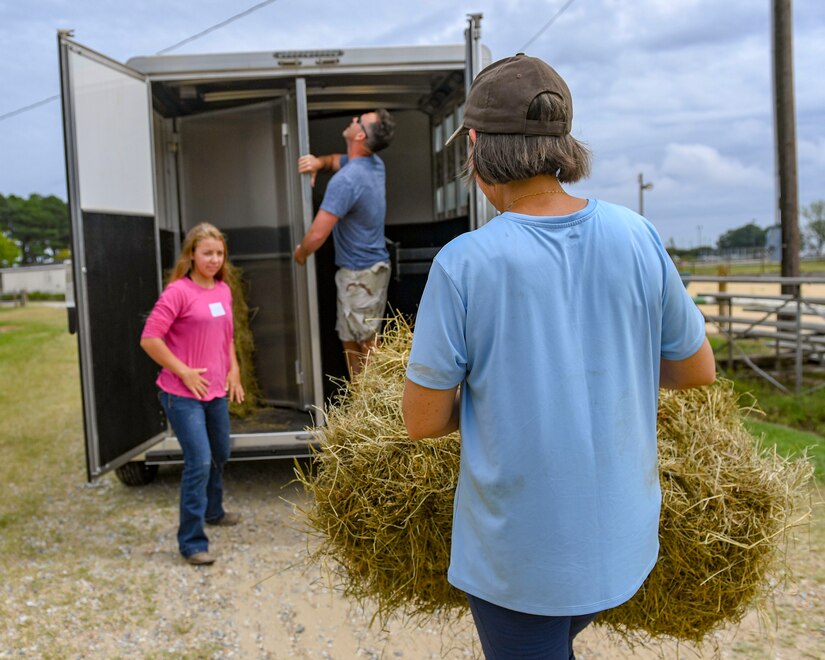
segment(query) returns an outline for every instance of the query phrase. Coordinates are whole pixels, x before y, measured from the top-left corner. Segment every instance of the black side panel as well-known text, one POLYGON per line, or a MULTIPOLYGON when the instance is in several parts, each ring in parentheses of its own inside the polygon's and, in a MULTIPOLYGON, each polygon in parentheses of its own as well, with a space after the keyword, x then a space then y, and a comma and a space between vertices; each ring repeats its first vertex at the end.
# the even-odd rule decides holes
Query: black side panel
POLYGON ((324 377, 323 381, 324 397, 328 399, 338 392, 340 380, 347 378, 348 373, 342 345, 335 329, 337 313, 337 298, 336 287, 334 279, 337 268, 334 262, 334 251, 333 242, 330 237, 315 254, 318 309, 322 361, 324 377))
MULTIPOLYGON (((385 234, 389 240, 397 243, 400 248, 440 248, 457 236, 469 230, 466 216, 453 219, 431 223, 392 225, 385 225, 385 234)), ((428 277, 428 272, 414 274, 402 274, 400 278, 392 277, 388 290, 388 303, 390 308, 407 316, 415 316, 428 277)))
POLYGON ((158 370, 155 364, 139 347, 140 337, 145 321, 157 297, 158 285, 155 268, 146 266, 155 264, 156 253, 153 217, 94 213, 84 213, 83 223, 86 254, 88 310, 91 332, 93 377, 101 464, 105 465, 163 431, 165 426, 154 383, 158 370))
MULTIPOLYGON (((327 400, 339 391, 339 380, 347 377, 347 369, 342 346, 335 330, 337 304, 334 278, 337 268, 334 262, 333 241, 329 238, 315 254, 322 358, 324 378, 324 395, 327 400)), ((460 218, 432 223, 385 225, 385 234, 389 240, 398 243, 401 248, 440 248, 457 236, 468 230, 468 218, 460 218)), ((388 314, 398 312, 414 318, 428 276, 426 272, 391 277, 388 292, 388 314)))
POLYGON ((174 267, 179 248, 175 240, 176 235, 172 231, 160 229, 159 232, 160 247, 161 265, 161 269, 164 275, 174 267))

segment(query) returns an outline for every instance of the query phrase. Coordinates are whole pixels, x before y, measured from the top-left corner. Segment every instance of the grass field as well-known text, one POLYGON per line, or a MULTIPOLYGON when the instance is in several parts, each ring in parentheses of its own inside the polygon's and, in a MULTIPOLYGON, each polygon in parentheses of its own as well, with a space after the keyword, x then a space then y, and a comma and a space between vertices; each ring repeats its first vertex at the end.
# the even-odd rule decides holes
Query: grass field
MULTIPOLYGON (((116 630, 128 625, 148 624, 155 610, 152 582, 125 582, 108 568, 124 561, 124 551, 155 530, 143 524, 145 500, 140 490, 110 487, 110 477, 95 485, 86 484, 83 430, 76 338, 67 332, 66 310, 30 305, 23 308, 0 308, 0 417, 3 421, 0 439, 0 480, 3 496, 0 500, 0 570, 5 597, 0 599, 0 641, 6 633, 21 648, 39 648, 40 657, 67 657, 64 650, 74 648, 75 641, 63 638, 69 628, 76 630, 116 630), (16 600, 54 612, 48 625, 25 610, 8 604, 16 600), (136 594, 135 600, 146 604, 142 608, 126 610, 117 604, 126 593, 136 594)), ((177 502, 176 488, 156 489, 155 496, 174 519, 177 502)))
MULTIPOLYGON (((732 262, 728 264, 721 264, 728 270, 727 275, 734 276, 767 275, 780 276, 780 264, 768 262, 760 263, 740 263, 732 262)), ((714 276, 719 275, 720 264, 716 263, 711 264, 697 261, 681 261, 680 270, 697 275, 714 276)), ((810 275, 825 276, 825 261, 801 261, 800 270, 803 275, 810 275)))
MULTIPOLYGON (((43 520, 50 517, 94 515, 98 508, 93 488, 86 486, 85 461, 79 378, 75 336, 68 334, 65 310, 30 305, 24 308, 0 309, 0 380, 4 385, 0 395, 0 417, 3 421, 3 432, 0 438, 0 476, 4 495, 0 502, 0 558, 19 555, 39 557, 96 546, 110 553, 110 543, 127 541, 109 533, 85 538, 61 537, 57 519, 53 539, 42 528, 43 520)), ((128 496, 118 503, 116 495, 113 505, 131 506, 128 496)), ((0 573, 5 571, 0 559, 0 573)))
POLYGON ((4 532, 0 541, 0 555, 12 549, 26 551, 26 544, 20 541, 26 521, 41 512, 55 493, 56 481, 83 476, 83 445, 77 441, 82 437, 79 381, 75 338, 67 333, 64 310, 29 305, 24 308, 0 309, 0 381, 3 385, 0 395, 0 417, 3 421, 3 432, 0 438, 0 480, 4 487, 4 496, 0 502, 0 528, 4 532))

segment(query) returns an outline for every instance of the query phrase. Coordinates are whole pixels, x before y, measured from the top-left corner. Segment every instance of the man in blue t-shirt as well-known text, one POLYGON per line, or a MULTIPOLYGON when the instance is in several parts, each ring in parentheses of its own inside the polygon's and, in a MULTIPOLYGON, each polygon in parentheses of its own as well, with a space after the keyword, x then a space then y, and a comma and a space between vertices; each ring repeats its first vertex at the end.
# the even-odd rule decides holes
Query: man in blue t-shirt
POLYGON ((337 302, 336 330, 343 344, 350 375, 354 376, 362 370, 366 357, 374 347, 385 309, 390 273, 389 254, 385 246, 384 228, 386 209, 385 167, 382 160, 375 154, 389 145, 394 133, 394 120, 384 108, 353 117, 343 132, 347 147, 346 154, 333 154, 317 157, 311 154, 302 156, 298 163, 300 173, 311 173, 311 181, 314 186, 316 173, 321 169, 335 172, 326 189, 323 200, 310 228, 292 254, 297 264, 304 265, 308 256, 318 250, 332 232, 335 250, 337 302))

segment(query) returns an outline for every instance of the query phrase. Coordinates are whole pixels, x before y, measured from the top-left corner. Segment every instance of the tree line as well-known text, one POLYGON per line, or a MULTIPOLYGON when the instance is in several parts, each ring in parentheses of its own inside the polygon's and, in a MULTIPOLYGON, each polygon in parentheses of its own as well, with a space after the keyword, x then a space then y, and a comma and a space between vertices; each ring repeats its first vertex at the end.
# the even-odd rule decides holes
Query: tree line
MULTIPOLYGON (((825 242, 825 201, 818 200, 801 209, 801 216, 807 220, 807 224, 801 230, 802 249, 810 250, 821 256, 825 242)), ((741 227, 726 232, 720 236, 717 245, 718 249, 728 249, 758 247, 765 247, 768 229, 759 227, 752 222, 741 227)))
MULTIPOLYGON (((818 200, 801 209, 801 215, 808 221, 801 229, 800 234, 802 245, 802 249, 812 251, 818 256, 822 256, 825 245, 825 201, 818 200)), ((766 247, 768 228, 761 228, 753 220, 751 222, 723 233, 718 239, 715 247, 719 250, 728 250, 758 248, 766 247)), ((680 249, 671 244, 668 249, 672 254, 680 256, 693 256, 697 253, 712 250, 714 246, 706 245, 691 249, 680 249)))
POLYGON ((27 265, 60 261, 68 257, 70 245, 70 227, 67 203, 54 195, 46 196, 32 194, 27 199, 13 195, 5 196, 0 194, 0 266, 10 266, 16 264, 27 265))
MULTIPOLYGON (((0 193, 0 266, 4 267, 16 264, 27 265, 60 261, 69 257, 70 245, 70 227, 67 203, 54 195, 44 196, 33 194, 26 199, 14 195, 4 196, 0 193)), ((803 247, 821 256, 825 247, 825 200, 818 200, 801 209, 801 214, 808 221, 802 231, 803 247)), ((759 227, 754 221, 726 232, 719 237, 716 247, 721 250, 743 248, 759 248, 765 246, 768 229, 759 227)), ((672 246, 670 251, 684 255, 695 250, 681 250, 672 246)), ((711 246, 699 246, 696 250, 706 249, 711 246)))

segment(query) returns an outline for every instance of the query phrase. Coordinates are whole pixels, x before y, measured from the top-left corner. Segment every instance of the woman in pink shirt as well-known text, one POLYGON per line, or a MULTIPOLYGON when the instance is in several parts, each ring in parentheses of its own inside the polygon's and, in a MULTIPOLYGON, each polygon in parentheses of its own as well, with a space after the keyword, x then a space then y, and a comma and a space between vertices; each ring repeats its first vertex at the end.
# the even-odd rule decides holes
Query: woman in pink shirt
POLYGON ((141 346, 162 368, 157 380, 162 406, 180 444, 184 460, 181 488, 178 540, 180 552, 189 563, 195 565, 212 564, 216 559, 209 553, 204 524, 230 526, 239 523, 241 514, 223 511, 222 469, 230 454, 230 436, 228 401, 243 401, 244 396, 234 344, 231 289, 228 285, 227 250, 224 235, 212 224, 202 223, 189 230, 169 282, 148 317, 141 338, 141 346))

